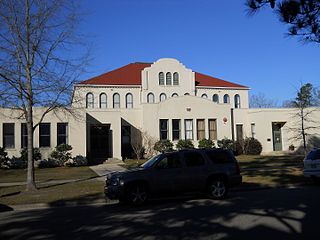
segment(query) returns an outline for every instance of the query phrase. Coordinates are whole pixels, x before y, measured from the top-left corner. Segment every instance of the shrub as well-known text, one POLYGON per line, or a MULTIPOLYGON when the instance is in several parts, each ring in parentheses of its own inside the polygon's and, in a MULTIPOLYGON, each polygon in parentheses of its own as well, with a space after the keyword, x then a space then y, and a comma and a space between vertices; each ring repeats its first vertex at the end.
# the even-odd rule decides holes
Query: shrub
POLYGON ((225 138, 221 140, 218 140, 218 147, 220 148, 227 149, 231 151, 234 151, 234 144, 233 140, 225 138))
POLYGON ((290 151, 294 151, 295 149, 295 147, 292 143, 289 147, 289 148, 290 151))
POLYGON ((0 168, 4 167, 3 166, 3 164, 5 164, 8 159, 8 158, 7 154, 8 155, 4 148, 0 147, 0 168))
POLYGON ((259 155, 262 151, 262 146, 260 142, 257 139, 253 138, 246 138, 244 142, 244 153, 248 155, 259 155))
MULTIPOLYGON (((40 151, 40 149, 38 148, 33 148, 33 157, 35 161, 40 160, 41 160, 41 156, 42 158, 40 151)), ((23 148, 23 150, 22 148, 20 152, 21 156, 20 159, 27 162, 28 158, 28 153, 27 148, 23 148)))
POLYGON ((10 160, 9 158, 4 165, 4 168, 11 169, 25 169, 27 166, 27 161, 22 160, 24 159, 18 158, 13 156, 10 160))
POLYGON ((54 150, 52 151, 50 155, 51 157, 52 158, 58 161, 60 165, 62 165, 70 159, 71 159, 72 156, 70 152, 72 149, 72 147, 70 145, 66 144, 61 144, 57 146, 56 146, 54 150))
POLYGON ((235 140, 234 147, 234 153, 235 155, 239 155, 243 154, 244 148, 244 141, 242 140, 237 140, 236 142, 235 140))
POLYGON ((47 159, 44 159, 39 161, 38 166, 40 168, 53 168, 62 166, 61 162, 55 159, 50 159, 51 158, 47 159))
POLYGON ((162 153, 167 152, 173 151, 173 143, 169 140, 160 140, 156 142, 154 146, 154 150, 155 150, 162 153))
POLYGON ((77 155, 77 156, 72 158, 72 159, 67 160, 65 163, 66 166, 72 167, 87 166, 88 164, 87 158, 81 155, 77 155))
POLYGON ((198 148, 214 148, 215 146, 215 144, 212 140, 208 139, 201 139, 198 144, 198 148))
POLYGON ((186 149, 190 149, 194 148, 193 142, 190 140, 179 140, 176 145, 176 148, 179 150, 186 149))

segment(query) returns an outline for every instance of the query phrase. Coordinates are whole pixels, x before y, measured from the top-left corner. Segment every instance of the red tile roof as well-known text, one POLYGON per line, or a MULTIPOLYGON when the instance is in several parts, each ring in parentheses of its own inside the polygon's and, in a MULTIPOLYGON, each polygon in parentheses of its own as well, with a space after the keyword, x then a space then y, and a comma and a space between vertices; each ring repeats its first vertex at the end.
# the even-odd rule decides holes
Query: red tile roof
MULTIPOLYGON (((127 65, 98 76, 79 83, 79 84, 98 85, 141 85, 141 71, 145 68, 151 66, 151 63, 132 63, 127 65)), ((226 81, 206 75, 196 72, 195 71, 196 86, 207 87, 211 87, 244 88, 248 88, 248 87, 226 81)))

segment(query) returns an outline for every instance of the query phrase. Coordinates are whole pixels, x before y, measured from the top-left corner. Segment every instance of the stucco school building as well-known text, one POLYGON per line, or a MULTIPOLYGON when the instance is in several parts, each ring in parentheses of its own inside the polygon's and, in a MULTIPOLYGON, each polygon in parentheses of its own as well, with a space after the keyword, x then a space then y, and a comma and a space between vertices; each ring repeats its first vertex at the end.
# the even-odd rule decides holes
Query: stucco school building
MULTIPOLYGON (((287 151, 290 145, 297 147, 301 146, 301 140, 294 138, 296 132, 292 130, 296 128, 300 121, 295 116, 298 109, 250 109, 248 97, 249 87, 223 80, 193 71, 175 59, 164 58, 152 63, 132 63, 88 80, 81 82, 74 86, 72 110, 76 112, 77 117, 71 116, 62 112, 49 113, 35 131, 34 146, 40 148, 45 158, 57 144, 68 143, 73 147, 73 155, 83 155, 93 159, 124 158, 131 157, 132 153, 131 144, 137 131, 142 131, 157 140, 162 139, 169 139, 175 143, 180 139, 191 139, 196 147, 200 139, 207 138, 215 141, 225 138, 237 140, 247 137, 253 137, 259 140, 263 147, 263 152, 287 151)), ((6 109, 0 109, 0 146, 5 147, 10 156, 18 156, 21 148, 26 147, 27 135, 25 122, 17 117, 19 113, 6 109)), ((319 130, 314 128, 308 137, 319 137, 319 130)), ((39 118, 42 109, 37 107, 34 111, 35 118, 39 118)), ((310 114, 313 119, 320 119, 320 113, 315 111, 310 114)), ((316 120, 313 124, 317 125, 316 120)))

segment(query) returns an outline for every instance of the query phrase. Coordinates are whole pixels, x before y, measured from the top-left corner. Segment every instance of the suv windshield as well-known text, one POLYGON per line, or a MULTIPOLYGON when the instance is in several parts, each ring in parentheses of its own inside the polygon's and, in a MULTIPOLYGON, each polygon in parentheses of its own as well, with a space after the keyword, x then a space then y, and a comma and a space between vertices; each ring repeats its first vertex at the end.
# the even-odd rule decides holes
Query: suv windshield
POLYGON ((143 164, 140 166, 145 169, 152 167, 155 163, 160 158, 161 154, 160 154, 158 155, 157 155, 153 157, 143 164))

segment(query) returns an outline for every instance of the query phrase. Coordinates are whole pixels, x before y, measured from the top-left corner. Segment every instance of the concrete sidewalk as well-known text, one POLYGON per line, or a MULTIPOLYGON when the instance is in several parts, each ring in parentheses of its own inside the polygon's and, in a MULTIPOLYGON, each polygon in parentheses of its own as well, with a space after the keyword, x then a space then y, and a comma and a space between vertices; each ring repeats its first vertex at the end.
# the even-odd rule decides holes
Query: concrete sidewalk
POLYGON ((105 176, 110 173, 115 172, 121 172, 125 170, 127 170, 126 169, 118 165, 123 162, 119 160, 117 161, 113 160, 109 161, 108 159, 108 161, 102 164, 97 165, 93 166, 90 166, 90 169, 94 171, 100 177, 96 179, 103 181, 105 180, 105 176))

